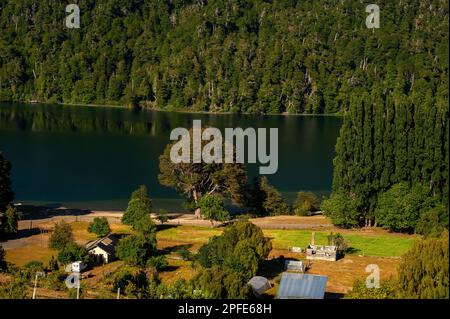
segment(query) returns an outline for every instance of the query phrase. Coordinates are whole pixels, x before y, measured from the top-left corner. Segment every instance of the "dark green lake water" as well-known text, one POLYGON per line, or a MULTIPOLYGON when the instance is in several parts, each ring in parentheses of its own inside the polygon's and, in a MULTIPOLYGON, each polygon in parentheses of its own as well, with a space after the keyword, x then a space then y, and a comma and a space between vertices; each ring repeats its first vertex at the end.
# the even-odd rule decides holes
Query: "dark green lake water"
MULTIPOLYGON (((67 207, 97 209, 123 209, 132 190, 142 183, 147 185, 156 208, 180 209, 181 198, 172 190, 160 185, 157 181, 159 157, 169 140, 170 131, 176 127, 190 128, 194 119, 202 119, 202 126, 256 128, 266 128, 275 127, 279 129, 279 166, 276 174, 268 176, 270 182, 278 188, 290 202, 299 190, 310 190, 323 195, 330 192, 332 180, 332 162, 334 155, 334 147, 342 119, 338 117, 228 115, 194 114, 128 110, 120 108, 73 106, 34 105, 3 103, 0 107, 0 149, 12 164, 13 187, 16 194, 16 202, 43 204, 62 204, 67 207)), ((248 165, 250 179, 258 173, 258 165, 248 165)))

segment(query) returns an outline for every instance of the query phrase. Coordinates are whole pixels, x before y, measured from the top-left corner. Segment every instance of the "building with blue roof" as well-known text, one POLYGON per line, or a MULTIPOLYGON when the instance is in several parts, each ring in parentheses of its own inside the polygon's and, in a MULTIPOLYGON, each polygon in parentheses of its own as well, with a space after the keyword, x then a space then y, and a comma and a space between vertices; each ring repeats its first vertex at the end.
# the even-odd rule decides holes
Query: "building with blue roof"
POLYGON ((326 287, 327 281, 327 276, 284 272, 282 275, 278 290, 277 297, 279 299, 323 299, 325 294, 326 287))

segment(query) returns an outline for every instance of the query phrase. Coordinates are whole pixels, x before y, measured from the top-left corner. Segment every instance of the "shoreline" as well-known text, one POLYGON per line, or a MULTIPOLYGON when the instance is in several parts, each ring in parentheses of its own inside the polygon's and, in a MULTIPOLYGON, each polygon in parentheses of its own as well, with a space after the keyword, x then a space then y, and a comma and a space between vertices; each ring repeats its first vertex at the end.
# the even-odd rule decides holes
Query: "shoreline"
MULTIPOLYGON (((343 114, 339 113, 325 113, 321 114, 307 113, 289 113, 285 112, 276 114, 258 114, 246 112, 236 113, 238 112, 234 112, 206 111, 198 111, 186 109, 166 109, 154 108, 138 107, 139 110, 146 111, 160 112, 171 113, 192 114, 211 115, 235 115, 258 116, 275 116, 294 117, 298 116, 319 117, 343 117, 343 114)), ((101 104, 89 103, 90 104, 82 103, 53 103, 37 101, 0 101, 0 103, 18 103, 31 105, 40 104, 54 105, 65 106, 78 106, 82 107, 103 108, 109 108, 124 109, 133 110, 134 108, 129 107, 125 105, 101 104)))

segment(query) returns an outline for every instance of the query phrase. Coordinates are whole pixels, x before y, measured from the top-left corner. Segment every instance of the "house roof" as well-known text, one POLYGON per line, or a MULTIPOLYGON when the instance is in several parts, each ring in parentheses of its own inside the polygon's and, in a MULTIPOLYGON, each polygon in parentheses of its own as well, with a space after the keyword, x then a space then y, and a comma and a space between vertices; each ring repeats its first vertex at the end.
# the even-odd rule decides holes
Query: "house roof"
POLYGON ((285 272, 282 276, 278 290, 278 299, 323 299, 325 292, 327 280, 327 276, 304 274, 293 273, 289 273, 285 272))
POLYGON ((118 239, 114 235, 110 234, 105 237, 89 242, 86 244, 86 248, 88 251, 98 247, 103 250, 107 253, 111 255, 114 254, 115 250, 115 246, 117 245, 118 239))

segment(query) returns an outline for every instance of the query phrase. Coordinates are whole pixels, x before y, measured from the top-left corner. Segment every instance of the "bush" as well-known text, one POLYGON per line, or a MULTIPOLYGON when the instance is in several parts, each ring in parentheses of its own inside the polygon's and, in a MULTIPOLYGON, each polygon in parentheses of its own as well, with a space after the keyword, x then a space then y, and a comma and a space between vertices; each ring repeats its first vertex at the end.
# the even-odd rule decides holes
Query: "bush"
POLYGON ((26 263, 23 268, 22 271, 23 277, 29 280, 34 278, 37 272, 44 272, 45 268, 44 264, 40 261, 31 261, 27 263, 26 263))
POLYGON ((344 299, 387 299, 396 298, 396 282, 391 279, 380 283, 380 287, 378 288, 372 287, 374 288, 368 288, 364 280, 356 280, 353 285, 353 288, 351 292, 345 295, 344 299))
POLYGON ((348 248, 348 245, 346 241, 343 236, 339 233, 333 234, 335 233, 330 233, 327 238, 328 240, 328 245, 332 246, 336 246, 338 255, 344 255, 348 248))
POLYGON ((199 201, 199 205, 202 218, 210 220, 211 222, 216 221, 222 222, 226 221, 230 219, 230 215, 228 211, 224 207, 223 199, 218 195, 212 194, 210 195, 206 195, 202 197, 199 201))
POLYGON ((427 237, 439 237, 444 231, 449 229, 449 212, 447 207, 440 205, 425 212, 421 215, 420 219, 417 224, 416 228, 416 232, 423 235, 427 237))
POLYGON ((65 282, 66 274, 62 271, 53 271, 45 276, 45 277, 41 279, 41 283, 42 287, 53 290, 59 291, 63 291, 67 289, 65 282))
POLYGON ((135 298, 139 299, 151 297, 148 293, 148 289, 150 285, 157 285, 157 278, 153 277, 150 281, 145 272, 140 269, 127 266, 125 266, 120 268, 114 273, 113 278, 113 290, 116 291, 120 288, 121 293, 125 295, 128 298, 135 298))
POLYGON ((86 249, 83 247, 79 245, 74 242, 70 242, 72 243, 67 244, 64 248, 60 250, 57 257, 58 261, 62 263, 63 264, 68 264, 77 261, 81 261, 85 263, 89 262, 89 255, 86 249))
POLYGON ((320 208, 320 199, 314 193, 310 192, 298 192, 296 200, 294 204, 294 213, 299 216, 309 216, 313 214, 311 213, 318 211, 320 208))
POLYGON ((88 232, 96 234, 99 237, 104 237, 108 235, 111 231, 108 221, 106 217, 97 217, 89 224, 88 228, 88 232))
POLYGON ((16 278, 11 281, 6 283, 0 283, 0 299, 25 299, 28 297, 27 294, 27 290, 26 281, 21 278, 16 278))
POLYGON ((156 247, 150 243, 146 241, 143 236, 135 235, 130 235, 120 240, 116 248, 116 255, 119 259, 124 261, 129 264, 134 265, 145 265, 147 260, 152 254, 156 252, 156 247))
POLYGON ((57 223, 54 228, 49 240, 49 247, 55 249, 60 250, 64 248, 65 246, 74 241, 74 239, 71 226, 64 221, 60 221, 62 222, 57 223))

